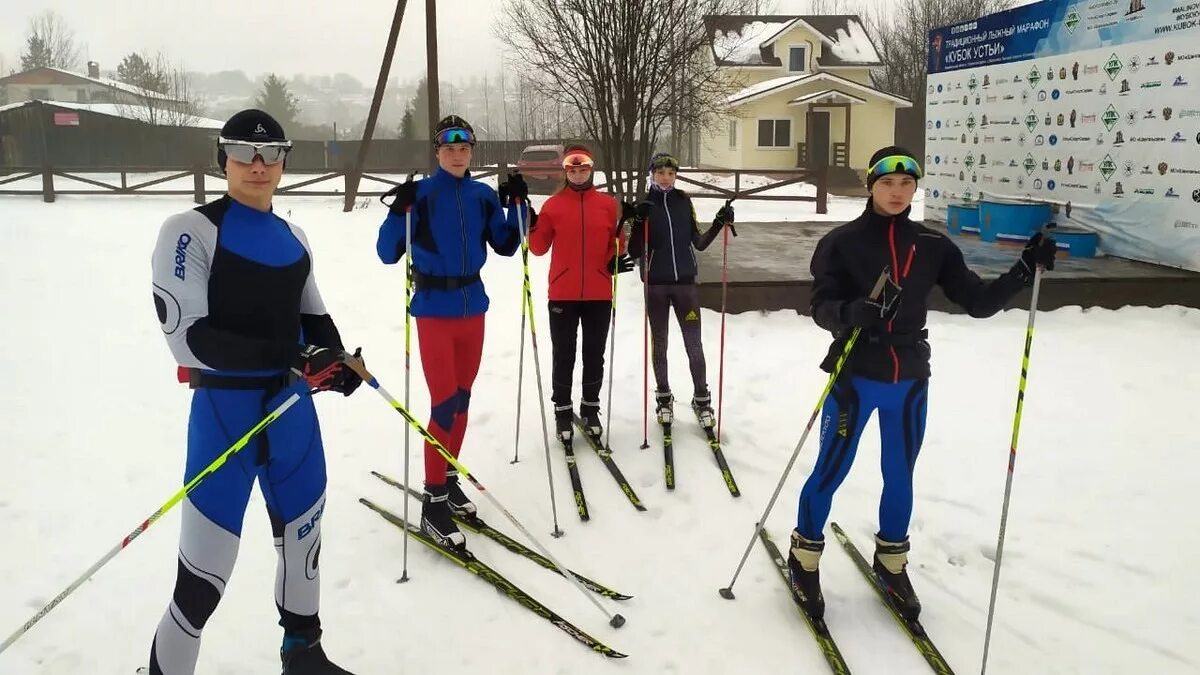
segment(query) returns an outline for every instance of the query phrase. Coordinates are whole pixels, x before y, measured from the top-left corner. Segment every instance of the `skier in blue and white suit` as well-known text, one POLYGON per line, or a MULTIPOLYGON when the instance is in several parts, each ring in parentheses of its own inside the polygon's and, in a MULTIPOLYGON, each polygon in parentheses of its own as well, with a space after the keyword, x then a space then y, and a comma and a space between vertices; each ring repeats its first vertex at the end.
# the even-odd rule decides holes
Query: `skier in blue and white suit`
POLYGON ((278 122, 262 111, 248 110, 235 114, 222 128, 217 158, 228 179, 228 193, 217 200, 166 219, 152 257, 154 303, 166 340, 179 366, 180 380, 194 389, 189 417, 185 482, 191 480, 293 392, 303 397, 220 469, 205 478, 183 502, 177 577, 173 597, 155 633, 150 656, 150 675, 193 675, 198 658, 201 632, 224 592, 237 556, 244 514, 256 478, 264 496, 279 558, 274 592, 284 634, 280 660, 287 675, 340 675, 349 673, 328 661, 320 644, 318 561, 321 547, 321 517, 325 506, 326 466, 320 431, 310 391, 333 390, 349 396, 362 381, 346 364, 342 340, 319 295, 305 233, 272 211, 271 202, 291 146, 278 122))

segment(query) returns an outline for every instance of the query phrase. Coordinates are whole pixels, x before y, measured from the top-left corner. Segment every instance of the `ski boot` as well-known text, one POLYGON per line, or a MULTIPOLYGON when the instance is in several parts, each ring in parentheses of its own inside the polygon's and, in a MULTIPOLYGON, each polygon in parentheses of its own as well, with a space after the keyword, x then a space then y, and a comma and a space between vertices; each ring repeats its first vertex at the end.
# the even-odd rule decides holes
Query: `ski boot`
POLYGON ((701 426, 707 429, 713 429, 716 425, 715 414, 711 404, 711 396, 706 389, 705 393, 694 397, 691 403, 691 406, 701 426))
POLYGON ((453 513, 448 500, 448 489, 446 485, 426 485, 424 491, 420 529, 444 547, 459 550, 465 549, 465 536, 460 532, 453 519, 453 513))
POLYGON ((354 675, 348 671, 332 663, 325 654, 320 644, 321 629, 317 628, 295 633, 285 633, 280 653, 282 665, 282 675, 354 675))
POLYGON ((564 405, 556 405, 554 410, 557 438, 564 443, 569 443, 573 441, 574 426, 572 404, 568 403, 564 405))
POLYGON ((599 441, 603 435, 603 427, 599 419, 600 411, 600 407, 599 402, 591 402, 583 401, 580 407, 580 417, 582 418, 584 431, 592 438, 599 441))
POLYGON ((658 423, 664 425, 673 423, 673 403, 674 401, 672 393, 669 391, 655 391, 655 398, 656 405, 655 412, 658 423))
POLYGON ((791 585, 803 610, 814 619, 823 619, 825 604, 820 585, 818 564, 824 549, 824 541, 813 541, 802 536, 797 530, 793 530, 791 537, 791 546, 788 558, 791 585))
POLYGON ((882 539, 877 534, 873 566, 873 570, 881 582, 891 604, 906 620, 913 621, 918 619, 921 609, 921 604, 912 587, 906 571, 908 553, 911 548, 907 536, 903 542, 889 542, 882 539))
POLYGON ((460 485, 458 471, 452 468, 448 468, 447 473, 446 485, 447 489, 447 502, 453 514, 458 516, 469 517, 474 517, 477 512, 476 506, 467 497, 464 493, 460 485))

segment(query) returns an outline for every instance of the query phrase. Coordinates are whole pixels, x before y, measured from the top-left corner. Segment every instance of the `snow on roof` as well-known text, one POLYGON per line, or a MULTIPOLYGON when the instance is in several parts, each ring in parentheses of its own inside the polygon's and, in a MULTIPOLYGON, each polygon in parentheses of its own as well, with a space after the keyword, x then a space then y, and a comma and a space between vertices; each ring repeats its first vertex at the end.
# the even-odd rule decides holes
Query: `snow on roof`
POLYGON ((712 37, 712 49, 718 66, 782 66, 783 62, 771 46, 784 35, 796 28, 803 28, 819 39, 825 45, 817 64, 823 67, 866 67, 880 65, 878 54, 857 15, 713 15, 705 17, 706 27, 712 37))
POLYGON ((880 60, 875 48, 861 24, 856 21, 849 21, 844 29, 839 27, 836 32, 836 39, 833 45, 829 47, 834 56, 843 61, 850 63, 876 63, 880 60))
POLYGON ((101 85, 120 90, 135 96, 143 98, 150 98, 164 100, 174 100, 168 95, 158 92, 104 77, 93 77, 83 74, 58 68, 48 67, 45 69, 75 77, 101 85))
POLYGON ((801 75, 794 75, 772 78, 745 88, 728 97, 727 102, 729 104, 737 103, 749 98, 759 96, 773 90, 790 86, 804 80, 815 76, 812 74, 803 74, 801 75))
POLYGON ((755 21, 741 25, 740 30, 721 31, 716 29, 713 38, 713 50, 718 59, 746 65, 759 65, 763 63, 761 51, 761 45, 765 39, 777 33, 792 23, 791 19, 775 21, 755 21))
MULTIPOLYGON (((39 101, 47 105, 68 109, 88 112, 149 123, 151 115, 145 106, 107 103, 81 103, 57 101, 39 101)), ((205 129, 219 130, 224 126, 224 122, 209 118, 194 116, 190 117, 187 124, 177 124, 163 122, 161 118, 178 119, 175 115, 160 110, 157 115, 160 119, 157 126, 182 126, 205 129)), ((0 107, 0 112, 21 107, 35 101, 23 101, 0 107)))

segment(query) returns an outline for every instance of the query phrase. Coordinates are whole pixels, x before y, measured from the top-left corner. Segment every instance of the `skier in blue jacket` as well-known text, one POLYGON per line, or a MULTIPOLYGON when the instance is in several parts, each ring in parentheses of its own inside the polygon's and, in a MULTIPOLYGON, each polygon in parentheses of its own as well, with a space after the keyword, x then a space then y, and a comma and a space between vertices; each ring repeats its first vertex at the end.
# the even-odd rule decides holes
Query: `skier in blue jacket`
MULTIPOLYGON (((513 256, 521 242, 515 198, 520 198, 527 230, 534 215, 527 204, 528 188, 519 174, 513 174, 501 189, 510 208, 505 212, 495 189, 470 177, 469 169, 475 138, 471 125, 453 114, 440 121, 433 137, 439 167, 431 176, 399 185, 388 194, 394 196, 377 238, 377 253, 383 264, 396 264, 406 253, 406 211, 410 209, 414 293, 410 311, 416 322, 420 353, 432 407, 428 431, 457 458, 460 453, 466 429, 471 389, 480 365, 484 333, 484 317, 490 302, 480 275, 489 247, 502 256, 513 256)), ((445 546, 465 547, 465 538, 453 522, 453 514, 474 514, 476 510, 461 489, 456 472, 428 441, 425 445, 425 481, 421 528, 445 546)))

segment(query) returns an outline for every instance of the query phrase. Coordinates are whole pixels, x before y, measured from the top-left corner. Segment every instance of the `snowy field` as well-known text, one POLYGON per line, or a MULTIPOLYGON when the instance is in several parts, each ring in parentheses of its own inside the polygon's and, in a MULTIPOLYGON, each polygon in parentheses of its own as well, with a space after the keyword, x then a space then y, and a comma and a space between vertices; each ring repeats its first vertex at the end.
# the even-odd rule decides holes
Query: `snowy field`
MULTIPOLYGON (((562 539, 553 538, 531 354, 527 353, 520 462, 512 465, 521 276, 520 259, 492 257, 483 275, 493 302, 463 461, 566 565, 636 598, 609 607, 629 620, 617 631, 570 584, 476 536, 467 538, 479 555, 539 599, 630 658, 609 662, 417 543, 410 544, 409 583, 400 585, 401 533, 355 501, 364 495, 399 512, 402 497, 367 474, 372 469, 401 474, 403 421, 367 387, 348 399, 329 393, 318 397, 330 474, 323 557, 325 646, 333 658, 359 675, 410 673, 820 673, 828 670, 767 557, 756 544, 731 601, 719 598, 825 381, 817 367, 829 339, 805 317, 785 312, 728 316, 724 447, 744 496, 730 498, 698 430, 684 419, 674 430, 678 489, 665 492, 658 432, 651 428, 652 449, 641 451, 642 305, 635 275, 620 277, 612 442, 617 460, 650 510, 635 513, 593 453, 580 450, 580 466, 593 521, 583 525, 574 514, 562 454, 552 449, 562 539)), ((1200 372, 1188 359, 1200 337, 1200 311, 1179 309, 1063 310, 1038 315, 989 673, 1195 673, 1200 671, 1200 609, 1192 576, 1200 547, 1195 532, 1200 461, 1191 422, 1200 372)), ((51 206, 32 198, 0 198, 0 277, 5 467, 0 479, 0 638, 18 627, 176 490, 182 473, 189 390, 175 382, 175 367, 161 336, 151 301, 149 256, 162 219, 191 205, 185 197, 64 197, 51 206)), ((934 357, 927 440, 917 467, 911 574, 925 604, 924 625, 958 673, 978 671, 1027 313, 1013 310, 985 322, 939 313, 929 318, 934 357)), ((145 664, 152 634, 172 591, 179 520, 176 508, 0 657, 3 675, 123 674, 145 664)), ((277 205, 308 231, 321 290, 349 346, 362 345, 369 368, 398 397, 404 390, 402 267, 378 264, 373 243, 384 212, 377 202, 344 215, 336 199, 287 198, 277 205)), ((237 569, 204 638, 199 674, 278 673, 279 630, 273 600, 274 552, 262 498, 254 492, 237 569)), ((928 668, 839 548, 831 544, 822 565, 830 627, 855 673, 927 673, 928 668)), ((863 441, 856 466, 835 501, 833 515, 869 554, 880 488, 878 434, 871 426, 863 441)), ((768 523, 781 544, 792 527, 797 493, 813 463, 816 438, 810 438, 768 523)), ((550 358, 544 297, 548 258, 532 262, 543 377, 548 391, 550 358)), ((705 310, 703 318, 711 384, 716 387, 719 315, 705 310)), ((670 376, 678 394, 687 395, 687 366, 673 326, 670 376)), ((422 419, 429 407, 415 352, 412 405, 422 419)), ((503 530, 514 529, 480 497, 481 515, 503 530)), ((862 210, 856 199, 832 216, 845 219, 862 210)), ((743 221, 765 218, 753 206, 737 212, 743 221)), ((716 206, 697 206, 706 219, 716 206)))

